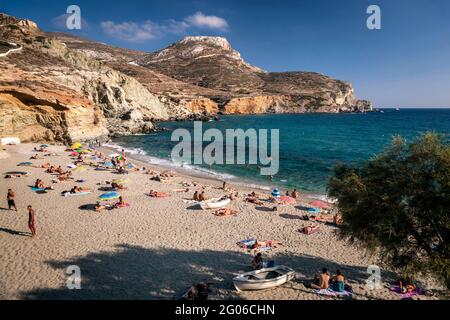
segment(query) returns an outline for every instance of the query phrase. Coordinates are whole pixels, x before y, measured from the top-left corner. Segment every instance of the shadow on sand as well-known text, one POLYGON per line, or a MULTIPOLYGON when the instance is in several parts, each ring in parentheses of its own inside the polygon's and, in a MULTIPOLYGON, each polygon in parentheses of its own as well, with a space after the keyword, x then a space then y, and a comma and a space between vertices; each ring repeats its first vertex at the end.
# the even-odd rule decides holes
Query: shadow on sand
MULTIPOLYGON (((196 251, 186 251, 166 248, 150 249, 124 244, 116 245, 116 250, 111 252, 97 252, 64 261, 47 261, 49 266, 61 272, 62 282, 60 288, 43 288, 21 293, 23 299, 55 299, 60 300, 83 299, 135 299, 139 300, 150 299, 178 299, 191 285, 203 281, 207 281, 212 283, 213 296, 229 299, 240 299, 233 286, 232 278, 241 272, 250 270, 251 255, 240 252, 227 251, 223 252, 210 250, 196 251), (73 265, 79 266, 81 271, 81 290, 68 290, 65 286, 65 282, 68 276, 65 272, 68 267, 73 265)), ((312 275, 323 267, 327 267, 332 272, 339 268, 348 278, 361 283, 367 278, 366 268, 352 266, 338 265, 328 260, 317 257, 303 255, 299 256, 278 255, 274 257, 276 263, 288 265, 298 272, 299 278, 307 280, 311 279, 312 275)))
POLYGON ((0 228, 0 232, 2 232, 7 233, 11 235, 18 236, 29 237, 30 235, 30 234, 26 232, 22 232, 9 229, 4 228, 0 228))

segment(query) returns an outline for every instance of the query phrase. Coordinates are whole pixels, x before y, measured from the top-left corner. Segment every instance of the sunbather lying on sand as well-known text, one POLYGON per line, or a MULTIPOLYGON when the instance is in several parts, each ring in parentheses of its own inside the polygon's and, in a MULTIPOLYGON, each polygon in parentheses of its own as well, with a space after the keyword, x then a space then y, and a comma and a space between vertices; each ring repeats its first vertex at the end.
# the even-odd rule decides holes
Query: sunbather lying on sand
POLYGON ((111 188, 117 190, 126 190, 127 188, 121 184, 118 184, 113 182, 111 185, 111 188))
POLYGON ((266 247, 271 247, 275 248, 282 245, 283 244, 279 241, 273 240, 269 240, 267 241, 256 241, 255 246, 255 248, 266 247))
POLYGON ((155 176, 151 178, 152 181, 156 181, 158 182, 165 183, 169 181, 169 179, 158 175, 159 176, 155 176))
POLYGON ((35 183, 34 187, 40 189, 51 189, 51 187, 46 187, 43 182, 42 180, 38 179, 35 182, 35 183))
POLYGON ((321 214, 320 216, 314 217, 310 217, 310 220, 320 222, 332 223, 337 224, 342 224, 343 221, 341 216, 337 214, 336 215, 326 214, 321 214))
POLYGON ((100 212, 107 209, 107 207, 106 206, 102 205, 98 202, 97 202, 94 208, 94 209, 96 212, 100 212))
POLYGON ((129 203, 126 203, 123 199, 123 197, 119 197, 119 202, 118 202, 113 206, 116 208, 122 208, 130 206, 127 204, 129 203))
POLYGON ((164 198, 168 197, 168 194, 163 192, 159 192, 152 190, 148 193, 148 197, 149 196, 153 198, 164 198))
POLYGON ((33 160, 44 159, 37 154, 35 155, 31 157, 30 156, 30 160, 33 160))
POLYGON ((171 178, 176 176, 176 174, 172 171, 165 171, 161 173, 160 176, 164 178, 171 178))
POLYGON ((320 229, 318 226, 309 225, 311 226, 306 226, 300 229, 299 231, 304 234, 309 235, 316 233, 321 230, 320 229))
POLYGON ((247 197, 245 200, 246 202, 251 203, 257 205, 263 205, 264 203, 260 199, 253 197, 247 197))

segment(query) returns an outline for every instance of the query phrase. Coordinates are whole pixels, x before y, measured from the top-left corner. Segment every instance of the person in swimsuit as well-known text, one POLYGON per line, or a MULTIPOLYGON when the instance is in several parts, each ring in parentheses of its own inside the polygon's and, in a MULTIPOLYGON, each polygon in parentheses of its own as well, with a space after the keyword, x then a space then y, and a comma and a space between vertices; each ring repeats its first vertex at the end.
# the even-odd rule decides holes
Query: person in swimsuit
POLYGON ((330 275, 327 269, 325 268, 323 268, 321 274, 315 276, 315 278, 310 286, 314 289, 329 289, 330 275))
POLYGON ((26 208, 28 208, 29 218, 28 225, 31 233, 31 237, 34 238, 36 234, 35 221, 35 212, 31 205, 30 205, 26 208))
POLYGON ((7 198, 8 206, 9 210, 12 210, 13 206, 16 212, 18 211, 18 210, 16 206, 14 198, 15 198, 15 193, 11 190, 13 189, 8 189, 7 198))

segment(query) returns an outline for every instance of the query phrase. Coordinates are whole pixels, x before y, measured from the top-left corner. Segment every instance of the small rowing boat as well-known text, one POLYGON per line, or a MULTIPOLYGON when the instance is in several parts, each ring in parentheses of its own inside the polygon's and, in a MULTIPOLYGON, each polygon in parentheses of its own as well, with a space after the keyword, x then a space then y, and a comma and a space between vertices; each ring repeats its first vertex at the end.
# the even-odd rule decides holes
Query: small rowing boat
POLYGON ((262 269, 246 273, 234 278, 233 281, 235 287, 238 291, 261 290, 277 287, 286 283, 294 279, 295 275, 295 271, 289 267, 283 266, 277 266, 275 267, 262 269))
POLYGON ((200 205, 203 210, 215 209, 219 209, 224 207, 228 205, 231 201, 229 198, 224 199, 222 198, 218 198, 216 199, 212 199, 201 202, 200 205))

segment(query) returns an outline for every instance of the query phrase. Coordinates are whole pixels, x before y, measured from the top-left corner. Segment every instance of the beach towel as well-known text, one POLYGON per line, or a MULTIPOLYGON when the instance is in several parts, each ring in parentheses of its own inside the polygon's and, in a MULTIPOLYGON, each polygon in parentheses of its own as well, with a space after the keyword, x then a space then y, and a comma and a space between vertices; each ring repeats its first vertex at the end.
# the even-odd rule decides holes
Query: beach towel
POLYGON ((48 191, 44 188, 40 188, 32 187, 31 190, 35 192, 41 192, 48 191))
POLYGON ((330 297, 347 297, 351 298, 352 297, 352 293, 348 291, 339 292, 335 291, 330 288, 328 289, 318 289, 314 290, 316 294, 323 296, 330 297))
POLYGON ((63 195, 66 197, 82 196, 83 196, 91 194, 91 192, 85 191, 87 192, 72 193, 68 192, 63 195))
POLYGON ((389 289, 392 292, 399 293, 397 294, 402 294, 402 300, 404 300, 412 298, 414 296, 418 296, 421 294, 421 290, 420 288, 416 288, 414 291, 410 292, 403 293, 398 285, 393 287, 389 289))
POLYGON ((251 239, 242 240, 237 242, 238 245, 242 247, 246 247, 246 248, 250 246, 254 246, 256 243, 256 239, 250 238, 251 239))

